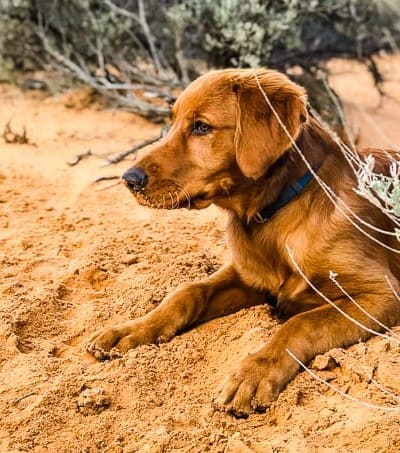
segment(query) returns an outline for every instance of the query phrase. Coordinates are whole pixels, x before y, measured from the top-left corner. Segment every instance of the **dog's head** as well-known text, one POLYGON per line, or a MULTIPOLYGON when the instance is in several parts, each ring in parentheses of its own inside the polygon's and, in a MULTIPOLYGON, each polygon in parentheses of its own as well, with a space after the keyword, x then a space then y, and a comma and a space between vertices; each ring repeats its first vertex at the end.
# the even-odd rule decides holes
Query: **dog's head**
POLYGON ((288 135, 296 139, 307 116, 305 91, 282 74, 271 70, 228 69, 209 72, 192 82, 179 97, 174 106, 171 126, 166 136, 159 141, 123 175, 123 179, 140 203, 148 206, 171 209, 181 207, 201 208, 230 196, 239 185, 261 178, 292 144, 288 135))

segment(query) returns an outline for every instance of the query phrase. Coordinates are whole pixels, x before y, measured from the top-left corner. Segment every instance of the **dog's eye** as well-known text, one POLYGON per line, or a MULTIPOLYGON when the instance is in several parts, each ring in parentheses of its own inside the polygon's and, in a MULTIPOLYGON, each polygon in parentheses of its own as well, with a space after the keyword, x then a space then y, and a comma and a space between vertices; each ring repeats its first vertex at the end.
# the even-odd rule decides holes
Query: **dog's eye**
POLYGON ((196 120, 191 130, 192 134, 194 135, 203 136, 211 132, 212 128, 211 126, 203 122, 198 120, 197 122, 196 120))

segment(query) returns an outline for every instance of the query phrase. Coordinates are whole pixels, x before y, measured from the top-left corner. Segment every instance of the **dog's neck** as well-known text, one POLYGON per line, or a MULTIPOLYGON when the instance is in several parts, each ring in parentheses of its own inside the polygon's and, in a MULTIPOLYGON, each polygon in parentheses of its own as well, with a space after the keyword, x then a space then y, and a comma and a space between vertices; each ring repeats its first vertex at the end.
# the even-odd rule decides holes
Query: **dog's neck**
MULTIPOLYGON (((298 151, 293 146, 274 163, 262 177, 255 181, 248 180, 232 191, 229 200, 216 203, 229 211, 239 220, 247 225, 261 221, 260 214, 268 212, 267 207, 275 203, 285 190, 301 180, 309 172, 309 168, 304 162, 298 151)), ((296 144, 311 167, 317 171, 322 168, 327 157, 331 156, 343 160, 342 154, 339 147, 330 136, 315 120, 311 119, 310 123, 306 124, 296 140, 296 144)), ((292 201, 292 197, 288 202, 292 201)))

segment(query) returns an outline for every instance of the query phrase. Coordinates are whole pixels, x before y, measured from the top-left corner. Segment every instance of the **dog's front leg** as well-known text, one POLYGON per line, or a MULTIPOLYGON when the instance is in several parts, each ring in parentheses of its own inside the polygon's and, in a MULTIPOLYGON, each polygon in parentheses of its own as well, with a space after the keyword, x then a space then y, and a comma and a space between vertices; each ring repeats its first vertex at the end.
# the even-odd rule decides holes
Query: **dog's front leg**
POLYGON ((241 281, 237 273, 231 265, 222 268, 208 278, 194 283, 183 284, 165 298, 158 307, 143 317, 114 327, 104 329, 93 336, 90 341, 87 350, 97 358, 102 359, 109 358, 111 349, 115 348, 116 352, 124 352, 139 345, 164 342, 169 340, 178 333, 189 327, 199 324, 205 321, 237 311, 241 308, 255 305, 264 302, 264 296, 257 291, 244 285, 241 281))
POLYGON ((265 410, 277 397, 286 384, 293 378, 300 367, 296 360, 292 358, 288 351, 304 364, 310 361, 315 355, 323 353, 332 348, 347 346, 368 338, 375 332, 384 331, 383 325, 390 327, 397 324, 400 320, 400 305, 392 294, 380 294, 361 295, 357 301, 363 308, 364 312, 355 306, 347 299, 335 301, 336 309, 328 304, 297 315, 288 320, 265 346, 258 351, 246 357, 227 378, 221 387, 221 391, 216 401, 217 407, 233 413, 238 416, 246 417, 251 412, 265 410))

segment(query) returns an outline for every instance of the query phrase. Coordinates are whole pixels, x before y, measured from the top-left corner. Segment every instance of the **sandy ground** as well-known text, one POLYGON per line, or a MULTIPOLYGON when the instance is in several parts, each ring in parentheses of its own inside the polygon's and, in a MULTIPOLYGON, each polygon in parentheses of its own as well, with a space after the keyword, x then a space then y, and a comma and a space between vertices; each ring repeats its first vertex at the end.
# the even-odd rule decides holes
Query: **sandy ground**
MULTIPOLYGON (((85 106, 70 97, 47 98, 41 93, 22 92, 12 86, 0 85, 0 132, 9 119, 15 129, 26 125, 31 145, 0 144, 0 452, 236 452, 389 452, 400 451, 400 346, 381 337, 320 358, 313 366, 314 372, 351 398, 347 399, 303 371, 288 386, 267 413, 240 420, 213 410, 211 402, 219 381, 244 355, 257 349, 280 327, 269 315, 268 307, 253 308, 209 322, 161 346, 142 346, 115 361, 97 362, 85 352, 85 342, 96 329, 142 315, 153 308, 178 284, 211 274, 226 258, 223 215, 214 208, 196 212, 160 212, 141 207, 121 184, 99 191, 110 183, 91 184, 98 176, 117 175, 130 166, 129 160, 113 167, 102 167, 103 160, 91 157, 70 168, 65 162, 89 149, 98 154, 116 153, 158 133, 158 128, 131 114, 85 106), (371 408, 351 399, 358 399, 387 409, 371 408)), ((332 62, 334 86, 343 97, 353 125, 362 145, 389 146, 400 142, 400 57, 384 58, 380 64, 389 81, 384 85, 389 96, 381 101, 364 69, 355 63, 332 62)))

